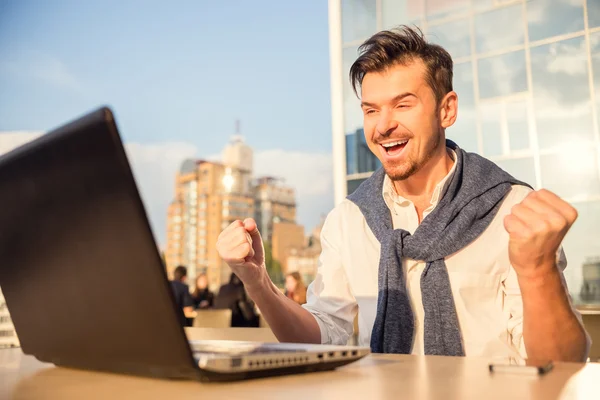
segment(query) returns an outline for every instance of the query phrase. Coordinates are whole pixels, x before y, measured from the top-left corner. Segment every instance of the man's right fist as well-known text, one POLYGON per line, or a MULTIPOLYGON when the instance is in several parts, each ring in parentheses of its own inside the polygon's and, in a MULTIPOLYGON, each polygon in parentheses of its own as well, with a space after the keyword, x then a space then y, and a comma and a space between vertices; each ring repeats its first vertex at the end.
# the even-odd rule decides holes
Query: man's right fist
POLYGON ((252 286, 260 282, 266 273, 263 243, 255 221, 250 218, 243 221, 237 220, 232 223, 222 231, 218 238, 216 247, 220 257, 229 265, 232 270, 242 281, 247 286, 252 286))

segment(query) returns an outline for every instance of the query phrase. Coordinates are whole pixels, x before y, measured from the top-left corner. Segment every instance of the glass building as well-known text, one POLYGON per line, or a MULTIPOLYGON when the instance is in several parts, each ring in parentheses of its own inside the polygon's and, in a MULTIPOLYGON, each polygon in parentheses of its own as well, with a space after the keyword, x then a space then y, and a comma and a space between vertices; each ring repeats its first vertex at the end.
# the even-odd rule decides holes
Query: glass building
POLYGON ((358 46, 373 33, 403 24, 416 25, 424 32, 427 39, 446 48, 454 59, 454 88, 459 98, 459 112, 456 124, 447 130, 447 136, 466 150, 476 152, 490 159, 519 179, 527 182, 537 189, 544 188, 553 191, 576 207, 580 216, 563 242, 569 264, 565 274, 575 302, 600 303, 600 293, 581 295, 589 279, 600 279, 600 170, 600 0, 329 0, 332 115, 335 199, 337 203, 350 193, 380 165, 368 149, 363 134, 360 104, 351 87, 348 77, 349 68, 356 58, 358 46))

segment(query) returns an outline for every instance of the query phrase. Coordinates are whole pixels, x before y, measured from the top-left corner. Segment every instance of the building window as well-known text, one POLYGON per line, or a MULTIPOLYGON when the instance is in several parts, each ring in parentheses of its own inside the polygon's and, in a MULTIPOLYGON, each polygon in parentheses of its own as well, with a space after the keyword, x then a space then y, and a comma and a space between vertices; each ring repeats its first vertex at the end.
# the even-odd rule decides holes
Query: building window
MULTIPOLYGON (((524 6, 519 3, 514 5, 495 9, 476 15, 474 19, 475 35, 475 45, 477 53, 485 53, 497 51, 524 44, 524 23, 515 23, 515 21, 523 21, 523 17, 524 6), (505 28, 508 23, 512 28, 509 32, 505 28)), ((463 25, 469 29, 468 20, 463 25)))
POLYGON ((478 63, 479 83, 479 88, 480 98, 484 99, 510 95, 527 91, 528 89, 527 82, 526 62, 525 51, 517 51, 496 56, 480 59, 478 63))
POLYGON ((461 19, 439 25, 430 26, 429 33, 433 40, 444 47, 451 55, 455 60, 463 57, 467 57, 471 55, 471 43, 470 24, 468 19, 461 19))
POLYGON ((376 0, 342 0, 342 40, 345 42, 351 42, 365 39, 374 33, 377 29, 376 4, 376 0))
POLYGON ((529 1, 495 0, 370 0, 342 0, 342 42, 341 46, 342 86, 343 114, 337 122, 343 125, 345 146, 334 151, 346 152, 346 177, 342 178, 349 194, 379 166, 370 154, 362 135, 362 115, 359 102, 352 90, 348 77, 349 68, 358 56, 357 47, 374 32, 404 24, 421 26, 428 40, 438 43, 448 50, 454 59, 453 89, 459 94, 459 118, 447 131, 447 136, 465 150, 482 154, 519 179, 529 183, 537 189, 543 187, 555 192, 578 209, 579 217, 562 243, 570 266, 565 271, 568 286, 575 303, 591 303, 590 293, 600 284, 593 282, 595 267, 600 272, 600 239, 600 194, 600 64, 600 1, 533 0, 529 1))
MULTIPOLYGON (((594 131, 592 114, 593 106, 590 96, 585 37, 575 38, 531 48, 531 62, 534 106, 539 145, 541 149, 549 149, 562 146, 566 140, 570 142, 594 142, 594 131)), ((600 71, 594 71, 596 75, 600 71)))
POLYGON ((584 30, 584 23, 583 2, 586 1, 590 4, 598 2, 589 0, 569 1, 550 0, 542 1, 527 1, 527 13, 529 37, 530 42, 534 42, 552 37, 576 32, 584 30))
POLYGON ((349 179, 347 182, 347 190, 348 194, 349 194, 353 193, 364 180, 366 180, 366 178, 362 178, 364 179, 349 179))

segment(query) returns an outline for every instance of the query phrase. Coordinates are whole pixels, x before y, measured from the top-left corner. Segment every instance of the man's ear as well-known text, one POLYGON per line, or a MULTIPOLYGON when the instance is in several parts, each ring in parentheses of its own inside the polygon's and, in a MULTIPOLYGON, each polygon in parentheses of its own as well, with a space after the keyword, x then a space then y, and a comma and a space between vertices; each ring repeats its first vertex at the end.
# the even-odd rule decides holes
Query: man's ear
POLYGON ((451 126, 455 123, 457 117, 458 107, 458 96, 455 91, 451 91, 444 96, 440 102, 439 115, 440 120, 442 128, 447 128, 451 126))

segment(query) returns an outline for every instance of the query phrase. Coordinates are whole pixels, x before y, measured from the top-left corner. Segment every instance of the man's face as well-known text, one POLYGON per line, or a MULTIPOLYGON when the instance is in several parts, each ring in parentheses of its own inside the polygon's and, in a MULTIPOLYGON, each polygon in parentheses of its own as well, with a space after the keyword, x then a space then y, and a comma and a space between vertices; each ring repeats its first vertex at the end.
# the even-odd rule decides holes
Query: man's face
POLYGON ((445 147, 443 130, 434 93, 426 81, 426 66, 418 59, 403 65, 396 65, 384 71, 367 73, 362 82, 362 108, 364 116, 364 130, 366 141, 370 149, 379 159, 391 180, 404 180, 420 170, 439 150, 441 145, 445 147))

